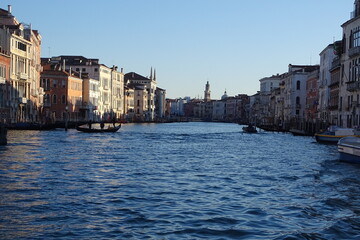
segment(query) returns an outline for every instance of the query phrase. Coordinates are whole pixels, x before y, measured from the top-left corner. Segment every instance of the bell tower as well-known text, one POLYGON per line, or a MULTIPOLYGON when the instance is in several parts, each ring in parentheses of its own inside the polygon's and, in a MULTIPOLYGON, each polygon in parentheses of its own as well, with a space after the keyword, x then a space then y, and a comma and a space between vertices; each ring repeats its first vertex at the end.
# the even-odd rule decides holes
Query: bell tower
POLYGON ((205 86, 204 97, 204 101, 207 102, 211 100, 210 95, 211 91, 210 90, 210 85, 208 81, 207 82, 205 86))

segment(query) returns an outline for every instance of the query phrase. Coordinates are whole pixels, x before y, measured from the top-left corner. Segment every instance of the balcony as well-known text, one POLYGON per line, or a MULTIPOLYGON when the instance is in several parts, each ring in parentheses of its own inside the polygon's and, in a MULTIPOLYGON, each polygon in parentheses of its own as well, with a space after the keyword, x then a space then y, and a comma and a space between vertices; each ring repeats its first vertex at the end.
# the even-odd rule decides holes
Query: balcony
POLYGON ((27 80, 28 79, 28 75, 25 73, 18 73, 18 78, 21 80, 27 80))
POLYGON ((349 57, 353 57, 359 55, 360 53, 360 46, 356 47, 354 47, 349 49, 348 53, 349 57))
POLYGON ((360 81, 354 81, 350 82, 347 82, 347 91, 352 92, 360 90, 360 81))
POLYGON ((331 70, 335 70, 334 69, 341 66, 340 58, 338 57, 337 57, 332 61, 331 70))

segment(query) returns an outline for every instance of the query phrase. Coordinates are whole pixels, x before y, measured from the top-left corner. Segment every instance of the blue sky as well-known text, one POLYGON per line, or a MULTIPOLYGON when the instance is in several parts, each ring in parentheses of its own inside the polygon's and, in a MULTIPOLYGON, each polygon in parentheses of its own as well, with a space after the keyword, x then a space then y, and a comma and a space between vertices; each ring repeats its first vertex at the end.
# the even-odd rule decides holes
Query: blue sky
POLYGON ((108 66, 116 65, 128 72, 133 71, 145 76, 150 75, 150 67, 155 68, 159 87, 167 90, 167 97, 172 98, 189 96, 202 98, 206 82, 209 81, 212 99, 219 99, 226 89, 229 96, 240 94, 255 94, 259 89, 259 80, 264 77, 286 72, 289 64, 319 64, 319 52, 335 40, 341 39, 342 33, 341 24, 350 19, 350 13, 353 9, 354 0, 304 0, 300 1, 278 0, 107 0, 64 0, 60 1, 38 0, 27 1, 21 0, 2 1, 0 8, 7 9, 8 4, 12 5, 12 13, 19 21, 32 24, 33 29, 38 29, 42 37, 42 57, 65 55, 80 55, 90 58, 99 58, 100 62, 108 66))

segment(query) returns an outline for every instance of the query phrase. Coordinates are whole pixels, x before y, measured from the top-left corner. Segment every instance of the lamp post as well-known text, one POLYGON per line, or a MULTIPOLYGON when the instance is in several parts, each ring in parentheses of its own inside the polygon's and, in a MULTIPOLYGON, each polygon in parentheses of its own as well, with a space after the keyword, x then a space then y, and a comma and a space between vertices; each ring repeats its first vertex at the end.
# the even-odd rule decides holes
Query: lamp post
POLYGON ((69 130, 68 129, 68 105, 66 105, 65 108, 65 131, 69 130))

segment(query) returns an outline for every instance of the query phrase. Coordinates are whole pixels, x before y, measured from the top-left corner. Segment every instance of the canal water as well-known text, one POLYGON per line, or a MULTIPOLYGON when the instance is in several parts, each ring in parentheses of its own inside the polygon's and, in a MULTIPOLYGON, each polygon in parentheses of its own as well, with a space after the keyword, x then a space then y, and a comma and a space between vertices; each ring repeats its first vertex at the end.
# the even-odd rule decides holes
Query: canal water
POLYGON ((62 130, 50 131, 9 131, 7 146, 0 148, 0 239, 360 239, 360 166, 339 162, 336 147, 318 144, 312 137, 295 137, 290 134, 267 132, 256 134, 244 134, 238 124, 212 123, 169 123, 163 124, 126 124, 116 134, 82 133, 72 129, 66 132, 62 130))

